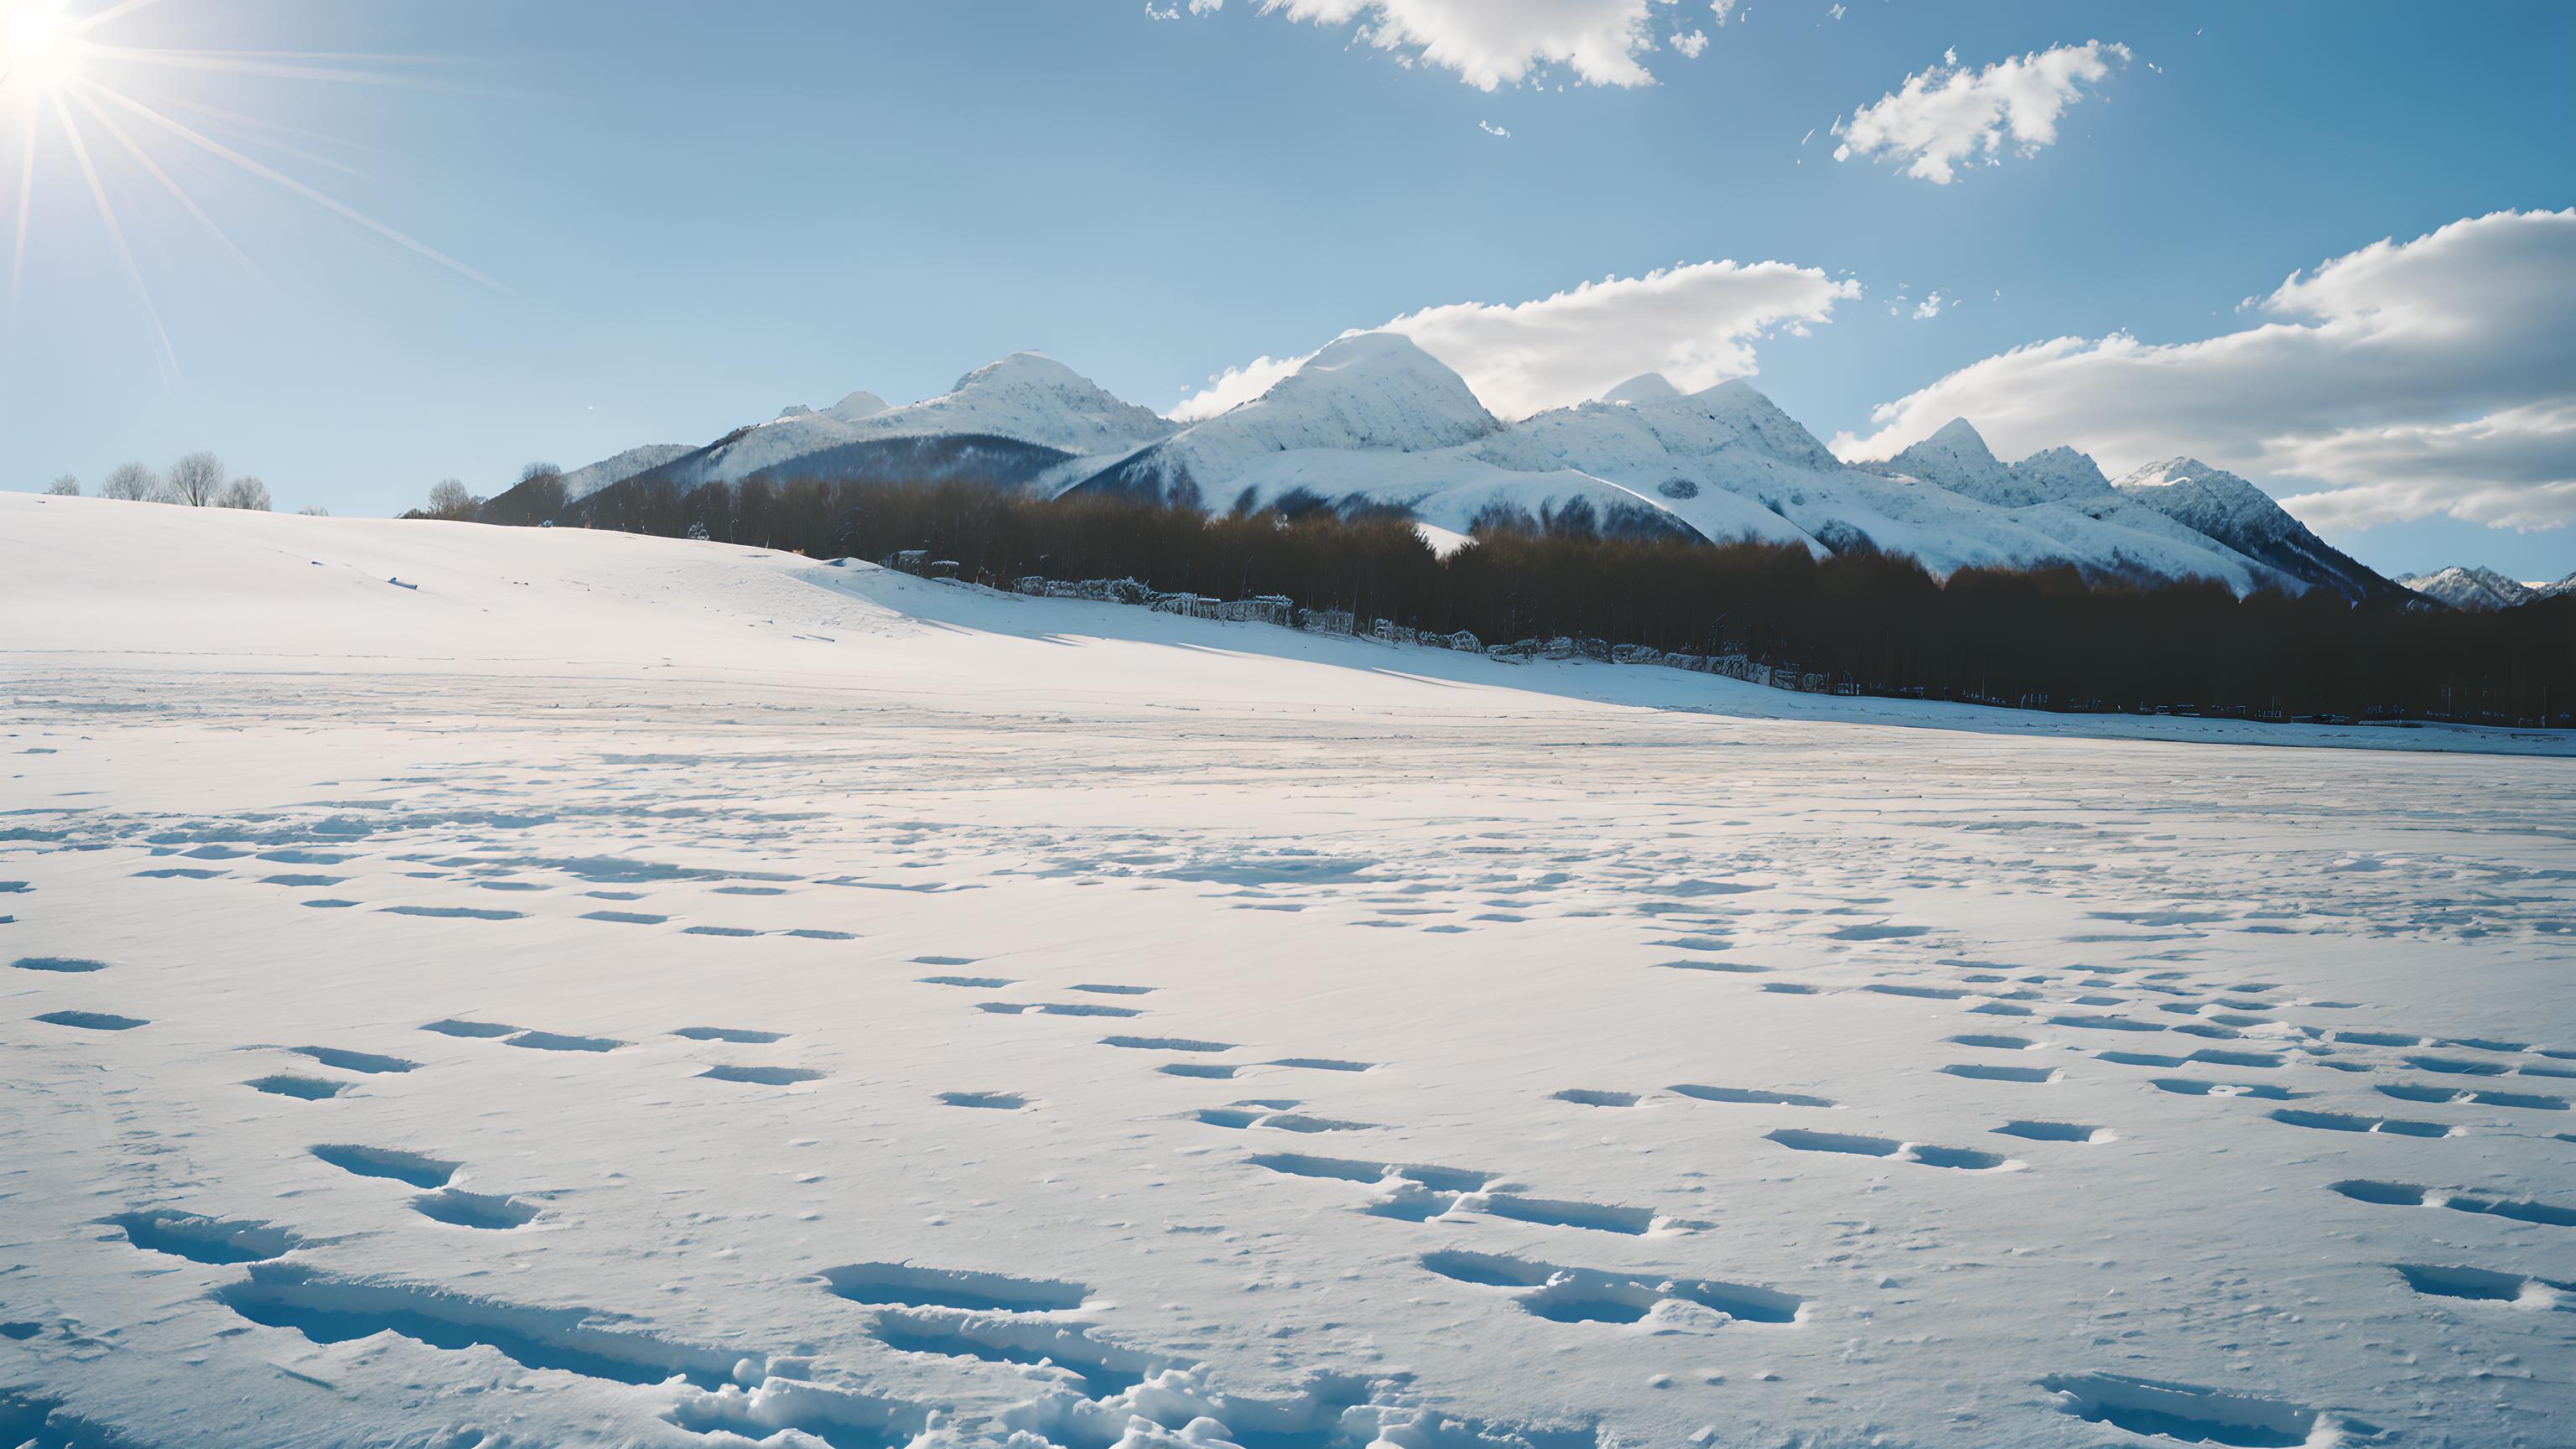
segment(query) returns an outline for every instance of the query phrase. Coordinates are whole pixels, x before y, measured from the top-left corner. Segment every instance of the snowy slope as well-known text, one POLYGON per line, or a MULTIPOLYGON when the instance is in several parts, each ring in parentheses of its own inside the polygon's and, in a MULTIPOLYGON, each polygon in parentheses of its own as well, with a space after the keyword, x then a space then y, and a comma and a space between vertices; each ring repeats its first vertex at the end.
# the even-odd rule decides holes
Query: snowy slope
POLYGON ((2247 480, 2186 457, 2145 466, 2116 482, 2117 491, 2196 531, 2310 585, 2331 588, 2354 600, 2399 600, 2404 590, 2322 540, 2247 480))
POLYGON ((669 463, 694 451, 694 446, 685 444, 654 444, 633 448, 563 475, 567 501, 577 501, 613 484, 669 463))
POLYGON ((2565 1385, 2576 1173, 2564 1148, 2576 1047, 2564 962, 2567 742, 2486 732, 2085 719, 1779 693, 1671 670, 1497 661, 967 588, 721 545, 592 532, 289 517, 0 494, 0 666, 12 681, 0 878, 0 1437, 56 1449, 855 1449, 1571 1449, 2540 1446, 2576 1441, 2565 1385), (2520 744, 2552 759, 2433 753, 2520 744))

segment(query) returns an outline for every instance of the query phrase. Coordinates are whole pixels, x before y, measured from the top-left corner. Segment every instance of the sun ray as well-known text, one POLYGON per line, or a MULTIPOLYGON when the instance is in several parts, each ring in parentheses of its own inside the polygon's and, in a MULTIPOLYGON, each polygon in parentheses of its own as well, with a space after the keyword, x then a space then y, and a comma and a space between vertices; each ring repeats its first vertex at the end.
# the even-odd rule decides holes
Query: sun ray
POLYGON ((8 303, 7 323, 10 330, 14 330, 32 207, 38 131, 42 115, 32 100, 27 108, 26 134, 20 170, 8 303))
POLYGON ((339 65, 319 66, 314 61, 360 61, 378 65, 404 63, 403 57, 317 53, 196 51, 114 46, 85 41, 84 53, 99 60, 178 69, 213 71, 291 79, 321 80, 400 87, 419 87, 440 84, 431 78, 413 78, 339 65))
POLYGON ((88 92, 96 87, 82 85, 74 87, 73 96, 111 137, 191 215, 202 224, 241 265, 264 283, 270 283, 271 279, 161 166, 108 114, 99 108, 88 92))
POLYGON ((15 187, 0 181, 0 202, 14 197, 5 299, 0 299, 0 349, 14 344, 31 264, 42 270, 48 235, 62 224, 84 225, 69 172, 77 169, 108 235, 108 246, 88 245, 92 267, 114 263, 141 296, 165 384, 178 385, 178 354, 150 286, 136 242, 148 240, 165 204, 176 204, 225 252, 273 291, 277 284, 217 215, 232 219, 229 193, 264 197, 263 182, 353 227, 346 235, 368 249, 412 264, 422 260, 499 292, 510 290, 493 277, 340 199, 294 172, 327 182, 316 167, 368 182, 368 173, 327 153, 350 150, 347 139, 225 109, 226 92, 279 81, 453 90, 458 80, 447 59, 349 51, 203 47, 163 43, 151 23, 118 29, 159 0, 0 0, 0 162, 18 161, 15 187), (225 163, 220 169, 182 163, 173 140, 225 163), (66 146, 72 166, 45 159, 47 187, 38 187, 39 152, 66 146))
POLYGON ((97 94, 142 116, 175 135, 263 179, 272 182, 345 219, 469 279, 501 291, 509 290, 491 277, 315 189, 245 155, 119 91, 98 86, 97 94))
POLYGON ((162 364, 165 386, 174 385, 180 374, 177 358, 157 308, 86 145, 68 109, 58 92, 52 98, 57 118, 64 130, 72 153, 96 203, 115 250, 144 307, 159 346, 157 360, 162 364))
POLYGON ((71 26, 75 34, 82 33, 113 21, 124 15, 158 2, 158 0, 120 0, 122 1, 76 22, 71 26))
POLYGON ((373 173, 322 154, 274 138, 281 135, 328 141, 341 139, 320 132, 275 122, 195 101, 162 95, 156 102, 163 107, 218 121, 252 134, 253 143, 292 158, 339 172, 359 180, 373 180, 373 173))

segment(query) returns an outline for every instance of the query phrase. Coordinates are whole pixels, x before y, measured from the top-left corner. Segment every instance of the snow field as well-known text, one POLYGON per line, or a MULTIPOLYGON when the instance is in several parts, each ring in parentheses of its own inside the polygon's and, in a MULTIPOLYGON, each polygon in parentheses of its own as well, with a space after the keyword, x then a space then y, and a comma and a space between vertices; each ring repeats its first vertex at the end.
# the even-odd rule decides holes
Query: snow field
POLYGON ((586 534, 203 514, 139 505, 0 500, 0 1440, 87 1445, 1240 1445, 1246 1448, 1844 1444, 2542 1445, 2567 1440, 2576 1218, 2564 746, 2543 736, 2052 719, 1785 695, 1668 671, 1496 663, 946 586, 724 547, 586 534))

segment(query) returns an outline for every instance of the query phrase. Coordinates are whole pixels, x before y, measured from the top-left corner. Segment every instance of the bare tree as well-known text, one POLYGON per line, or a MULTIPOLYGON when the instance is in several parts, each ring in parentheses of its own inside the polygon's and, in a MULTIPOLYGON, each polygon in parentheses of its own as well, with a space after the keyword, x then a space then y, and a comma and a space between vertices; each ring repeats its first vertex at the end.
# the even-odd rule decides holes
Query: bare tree
POLYGON ((472 494, 459 479, 447 478, 433 486, 429 495, 429 512, 432 517, 451 520, 470 518, 483 501, 472 494))
POLYGON ((330 516, 329 510, 324 506, 317 504, 306 504, 298 510, 299 515, 304 516, 326 517, 330 516))
POLYGON ((58 477, 49 484, 45 491, 48 496, 81 496, 81 485, 76 475, 66 474, 58 477))
POLYGON ((151 469, 139 462, 128 462, 118 466, 108 474, 101 488, 101 496, 105 498, 132 501, 148 501, 157 497, 160 490, 160 481, 151 469))
POLYGON ((563 470, 552 462, 538 461, 526 464, 521 471, 517 480, 519 484, 526 484, 548 476, 561 477, 563 470))
POLYGON ((212 452, 200 451, 183 456, 172 465, 166 482, 172 502, 200 507, 213 504, 224 483, 224 469, 219 459, 212 452))
POLYGON ((218 501, 219 507, 264 512, 271 510, 271 498, 263 482, 255 476, 246 475, 235 479, 226 486, 218 501))

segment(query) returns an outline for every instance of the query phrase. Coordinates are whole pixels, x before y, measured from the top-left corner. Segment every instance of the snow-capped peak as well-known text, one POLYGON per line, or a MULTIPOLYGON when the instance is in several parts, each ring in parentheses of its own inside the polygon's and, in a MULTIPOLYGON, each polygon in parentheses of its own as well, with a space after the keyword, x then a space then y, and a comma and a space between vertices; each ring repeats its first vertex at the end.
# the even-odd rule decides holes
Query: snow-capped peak
POLYGON ((2407 576, 2396 581, 2403 586, 2452 607, 2466 609, 2508 609, 2544 596, 2546 592, 2487 568, 2475 566, 2452 566, 2432 573, 2407 576))
POLYGON ((1684 396, 1661 372, 1648 372, 1627 380, 1603 393, 1600 401, 1631 406, 1678 400, 1684 396))
POLYGON ((812 418, 821 418, 845 424, 854 423, 887 411, 889 406, 882 398, 871 392, 860 390, 851 392, 829 407, 820 410, 804 404, 791 404, 781 409, 772 421, 812 418))
POLYGON ((1250 403, 1197 426, 1194 434, 1262 439, 1277 448, 1346 447, 1415 451, 1461 444, 1499 431, 1502 426, 1480 403, 1461 377, 1405 337, 1388 332, 1349 333, 1321 350, 1250 403))
POLYGON ((2071 447, 2061 445, 2037 452, 2009 466, 2012 474, 2026 485, 2033 494, 2050 501, 2065 501, 2111 494, 2111 483, 2091 456, 2071 447))
POLYGON ((1148 409, 1125 402, 1049 356, 1024 350, 969 372, 945 395, 867 415, 855 424, 867 435, 894 436, 941 433, 985 434, 1011 438, 1076 454, 1120 451, 1169 435, 1177 426, 1148 409))
POLYGON ((2244 479, 2189 457, 2178 457, 2142 466, 2118 480, 2116 486, 2126 489, 2133 488, 2167 487, 2210 480, 2223 480, 2249 488, 2253 486, 2244 479))
POLYGON ((1977 459, 1989 462, 1997 461, 1980 433, 1966 418, 1960 417, 1953 419, 1934 432, 1925 442, 1963 459, 1977 459))
POLYGON ((1972 425, 1963 418, 1953 420, 1926 438, 1897 453, 1878 471, 1906 475, 1962 495, 2001 506, 2015 506, 2030 500, 1972 425))
POLYGON ((2220 538, 2249 531, 2273 537, 2301 527, 2271 496, 2243 478, 2186 456, 2147 465, 2118 480, 2114 486, 2121 492, 2152 505, 2192 527, 2220 538))
POLYGON ((852 423, 887 412, 890 406, 884 399, 870 391, 856 390, 847 394, 838 402, 823 411, 827 415, 845 423, 852 423))

